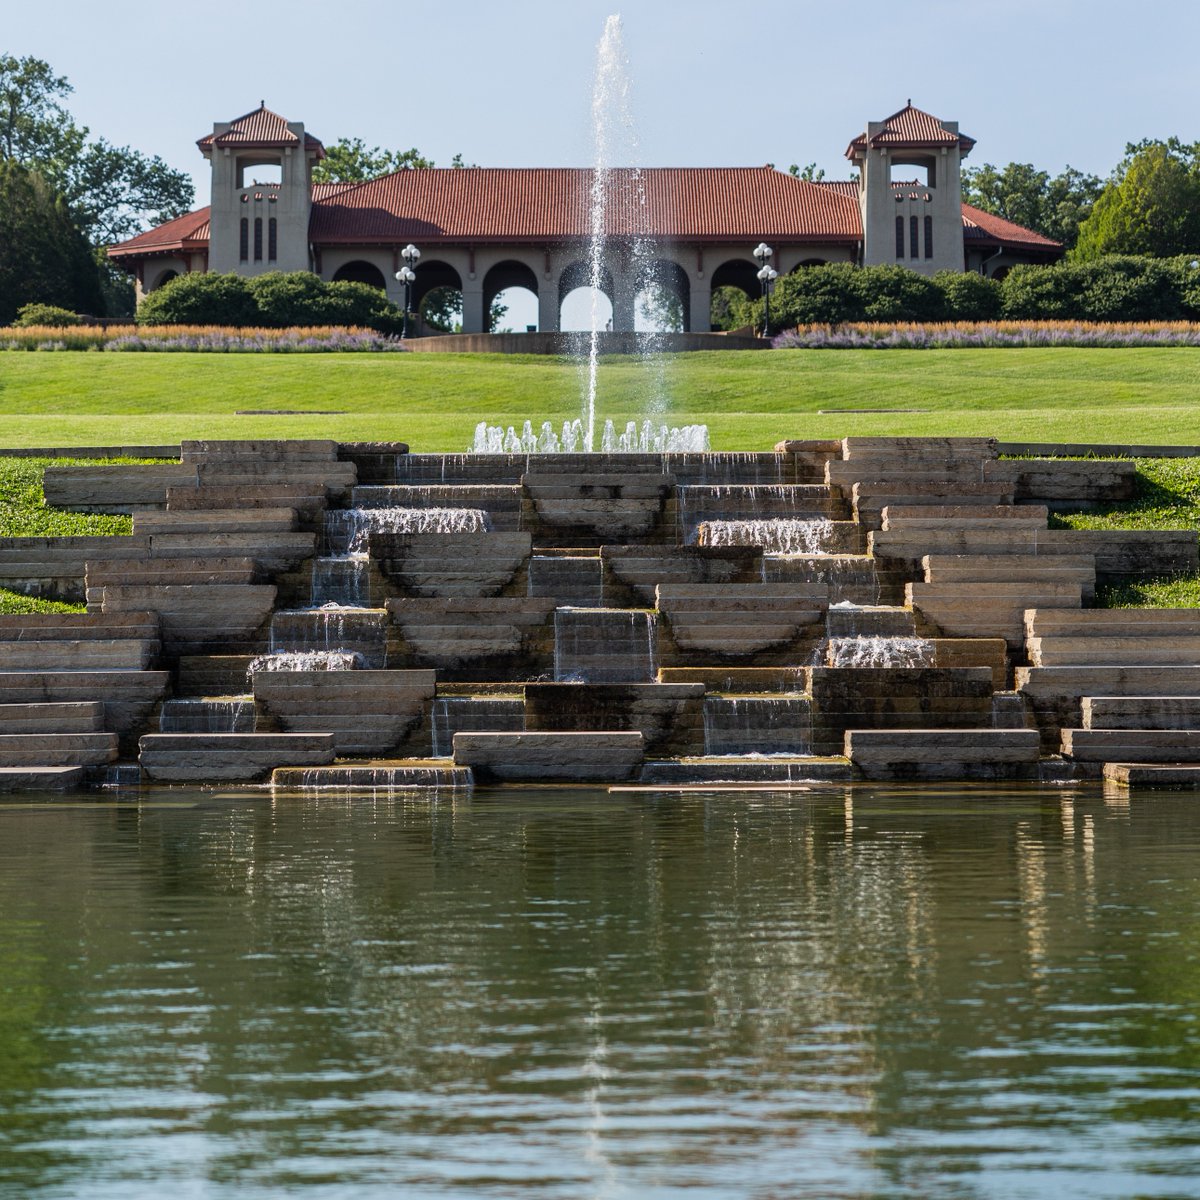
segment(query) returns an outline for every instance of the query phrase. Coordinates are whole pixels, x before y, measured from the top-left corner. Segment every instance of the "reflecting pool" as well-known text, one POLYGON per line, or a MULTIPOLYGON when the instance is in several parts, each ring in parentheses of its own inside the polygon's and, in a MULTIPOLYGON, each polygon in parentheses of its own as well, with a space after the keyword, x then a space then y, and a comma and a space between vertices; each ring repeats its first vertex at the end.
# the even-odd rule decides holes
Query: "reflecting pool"
POLYGON ((1200 810, 1187 795, 1109 796, 1097 790, 828 788, 808 792, 657 795, 527 789, 421 799, 376 794, 295 799, 172 790, 145 802, 8 802, 0 806, 0 1197, 81 1198, 639 1197, 1194 1197, 1200 1193, 1200 810))

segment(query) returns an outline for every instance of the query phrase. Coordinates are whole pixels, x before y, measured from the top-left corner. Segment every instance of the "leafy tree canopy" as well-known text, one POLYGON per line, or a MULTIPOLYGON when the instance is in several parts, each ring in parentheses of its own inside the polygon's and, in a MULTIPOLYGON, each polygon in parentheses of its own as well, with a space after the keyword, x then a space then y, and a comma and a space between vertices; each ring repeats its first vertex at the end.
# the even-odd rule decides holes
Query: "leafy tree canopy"
POLYGON ((65 77, 54 74, 48 63, 36 58, 0 55, 0 157, 35 170, 64 197, 77 227, 93 246, 107 246, 152 225, 182 215, 191 209, 195 193, 189 176, 168 166, 160 157, 145 155, 129 147, 117 147, 102 138, 89 141, 89 130, 75 122, 63 102, 73 89, 65 77))
POLYGON ((1002 168, 986 162, 983 166, 963 168, 962 179, 964 199, 970 204, 1040 233, 1062 243, 1069 249, 1076 244, 1080 225, 1089 215, 1104 186, 1098 177, 1080 172, 1068 166, 1055 177, 1027 163, 1011 162, 1002 168))
POLYGON ((1113 254, 1137 254, 1165 257, 1200 251, 1200 143, 1184 143, 1173 136, 1165 141, 1147 140, 1127 145, 1125 156, 1096 202, 1090 217, 1081 225, 1079 239, 1073 257, 1082 261, 1113 254))
MULTIPOLYGON (((326 148, 326 158, 314 166, 313 179, 317 182, 363 182, 406 169, 425 169, 434 167, 436 163, 415 148, 401 151, 370 147, 360 138, 342 138, 326 148)), ((467 166, 460 154, 456 154, 451 163, 452 168, 463 168, 467 166)))

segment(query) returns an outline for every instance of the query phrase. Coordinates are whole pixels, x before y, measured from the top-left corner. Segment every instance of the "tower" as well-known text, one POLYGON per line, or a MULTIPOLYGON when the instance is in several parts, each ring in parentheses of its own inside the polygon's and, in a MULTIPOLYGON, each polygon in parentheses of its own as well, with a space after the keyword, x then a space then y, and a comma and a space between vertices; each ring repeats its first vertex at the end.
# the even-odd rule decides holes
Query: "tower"
POLYGON ((911 101, 900 111, 880 122, 870 122, 865 132, 851 141, 845 153, 860 171, 859 199, 863 232, 863 265, 897 264, 928 275, 940 270, 964 271, 964 254, 960 163, 974 145, 974 140, 959 133, 957 122, 942 121, 912 106, 911 101))
POLYGON ((305 133, 303 123, 288 121, 265 107, 265 101, 260 107, 231 122, 215 123, 212 132, 196 143, 211 165, 211 192, 209 270, 251 275, 275 271, 311 270, 308 233, 312 193, 312 166, 325 156, 321 141, 305 133), (278 182, 256 183, 252 170, 263 167, 278 168, 278 182))

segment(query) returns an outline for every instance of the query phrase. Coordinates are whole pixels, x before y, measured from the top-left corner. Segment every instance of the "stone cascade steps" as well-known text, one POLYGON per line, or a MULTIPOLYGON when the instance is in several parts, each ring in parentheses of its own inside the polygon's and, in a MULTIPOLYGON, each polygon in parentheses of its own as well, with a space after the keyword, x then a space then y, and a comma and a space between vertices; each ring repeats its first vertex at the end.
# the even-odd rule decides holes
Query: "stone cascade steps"
POLYGON ((389 616, 387 609, 330 607, 295 610, 275 610, 270 619, 268 648, 271 654, 306 653, 342 653, 356 656, 355 666, 380 670, 388 664, 389 616))
POLYGON ((764 555, 801 554, 860 555, 864 548, 864 527, 855 520, 826 521, 822 519, 765 518, 754 522, 731 523, 706 521, 696 528, 696 545, 703 548, 730 546, 757 547, 764 555))
POLYGON ((64 733, 37 732, 33 733, 14 733, 0 732, 0 767, 49 767, 70 766, 89 767, 106 765, 118 759, 118 737, 115 733, 73 731, 64 733))
POLYGON ((1047 529, 1048 511, 1045 506, 1002 504, 996 505, 982 505, 964 504, 915 506, 895 504, 887 507, 881 512, 882 529, 889 531, 955 528, 960 529, 1022 528, 1047 529))
POLYGON ((271 785, 274 792, 336 791, 382 793, 418 791, 432 791, 469 792, 474 785, 473 772, 468 768, 418 760, 385 760, 343 765, 305 768, 289 767, 276 768, 272 773, 271 785))
POLYGON ((163 585, 168 584, 198 585, 215 584, 260 584, 265 582, 265 573, 253 558, 242 556, 208 556, 173 559, 158 559, 150 558, 113 561, 89 561, 86 566, 85 591, 87 602, 98 613, 102 604, 102 589, 107 586, 163 585))
POLYGON ((87 769, 82 765, 61 766, 0 766, 0 793, 23 792, 75 792, 85 785, 87 769))
POLYGON ((1058 753, 1061 729, 1083 727, 1082 702, 1085 697, 1188 697, 1200 695, 1200 666, 1105 665, 1101 666, 1071 666, 1019 667, 1014 670, 1015 686, 1024 696, 1034 714, 1043 739, 1043 751, 1048 754, 1058 753))
POLYGON ((764 582, 801 586, 822 585, 826 587, 830 606, 845 602, 861 605, 877 604, 880 600, 880 586, 874 560, 864 555, 785 555, 769 554, 762 559, 762 578, 764 582))
POLYGON ((86 734, 104 732, 104 705, 98 701, 76 702, 8 703, 0 704, 0 735, 36 734, 86 734))
POLYGON ((566 732, 556 731, 532 733, 456 733, 453 740, 453 760, 456 766, 470 767, 477 783, 544 781, 584 782, 589 781, 614 782, 636 778, 644 758, 642 733, 634 731, 606 731, 566 732))
POLYGON ((295 529, 312 532, 319 532, 329 502, 325 489, 318 481, 304 482, 273 482, 268 485, 246 484, 214 484, 206 482, 204 486, 197 485, 189 487, 172 487, 167 490, 166 510, 179 515, 190 513, 201 519, 204 512, 230 510, 247 513, 263 510, 288 510, 295 513, 295 529))
POLYGON ((715 547, 692 545, 631 546, 605 545, 600 548, 600 558, 604 568, 606 593, 619 603, 623 588, 630 603, 654 606, 659 585, 703 584, 712 586, 761 582, 763 574, 762 550, 755 546, 715 547))
POLYGON ((794 484, 738 484, 691 484, 677 488, 677 500, 680 524, 684 542, 694 542, 697 526, 708 521, 749 521, 776 518, 844 520, 850 515, 841 495, 822 485, 794 484))
POLYGON ((733 783, 781 785, 851 782, 853 774, 849 761, 841 756, 796 756, 774 755, 769 757, 703 756, 647 761, 639 774, 639 782, 646 785, 678 786, 733 783))
POLYGON ((703 654, 719 661, 770 654, 789 662, 808 661, 814 645, 824 634, 823 623, 827 607, 827 591, 821 584, 804 588, 778 584, 750 583, 718 586, 702 584, 659 585, 655 603, 663 619, 660 623, 660 662, 669 666, 696 665, 695 658, 703 654))
POLYGON ((1099 729, 1065 728, 1061 732, 1061 749, 1063 756, 1082 763, 1122 762, 1127 763, 1200 763, 1200 729, 1099 729))
POLYGON ((523 492, 530 502, 538 525, 560 536, 567 530, 579 545, 615 542, 668 540, 658 529, 664 519, 668 499, 674 499, 675 481, 673 476, 654 472, 617 474, 594 468, 574 473, 554 473, 539 460, 535 469, 521 477, 523 492))
POLYGON ((482 510, 487 513, 491 529, 502 532, 516 532, 522 528, 523 491, 519 485, 456 484, 452 485, 359 485, 352 490, 351 507, 362 509, 379 508, 462 508, 482 510))
POLYGON ((977 583, 909 583, 905 585, 905 603, 915 611, 926 630, 950 637, 979 638, 1004 638, 1012 652, 1022 652, 1026 642, 1024 613, 1029 607, 1080 609, 1083 601, 1082 588, 1079 583, 1039 582, 1018 579, 1014 581, 977 583))
POLYGON ((1200 763, 1184 763, 1164 764, 1107 762, 1103 768, 1103 777, 1106 782, 1129 788, 1152 789, 1190 790, 1200 787, 1200 763))
POLYGON ((819 483, 818 479, 808 477, 808 472, 798 470, 797 456, 790 452, 773 451, 769 452, 747 452, 669 453, 662 456, 663 471, 674 476, 680 486, 763 485, 782 485, 802 483, 819 483))
POLYGON ((47 467, 43 477, 43 492, 47 506, 81 512, 128 514, 166 507, 171 487, 197 487, 198 475, 195 464, 168 462, 159 464, 108 464, 70 467, 47 467))
POLYGON ((998 506, 1014 505, 1015 485, 994 481, 952 479, 912 472, 894 481, 887 480, 861 479, 850 486, 851 507, 855 520, 867 530, 881 530, 883 523, 883 513, 889 509, 907 509, 926 507, 935 509, 976 507, 986 512, 998 506))
POLYGON ((357 670, 353 671, 317 671, 257 672, 253 678, 253 696, 261 715, 259 729, 269 722, 288 733, 332 733, 337 755, 381 755, 395 750, 424 719, 435 692, 435 672, 431 670, 357 670))
POLYGON ((372 532, 369 536, 369 554, 378 564, 383 574, 407 597, 479 598, 497 596, 515 585, 519 574, 523 573, 532 552, 532 538, 528 532, 511 532, 436 534, 396 534, 372 532))
POLYGON ((833 755, 844 753, 844 738, 847 730, 984 729, 991 728, 994 685, 993 671, 985 667, 946 668, 930 667, 855 668, 815 666, 808 670, 814 754, 833 755))
POLYGON ((228 653, 231 648, 244 648, 247 653, 265 649, 267 632, 278 591, 274 585, 241 584, 115 584, 101 587, 100 611, 103 616, 150 611, 158 614, 164 652, 172 657, 218 649, 228 653))
POLYGON ((864 778, 877 780, 908 779, 995 779, 1035 777, 1040 753, 1040 740, 1036 729, 910 729, 849 729, 845 735, 845 755, 864 778))
POLYGON ((1037 584, 1048 583, 1079 584, 1084 605, 1092 604, 1095 594, 1096 569, 1094 556, 1086 555, 938 555, 925 555, 921 561, 925 584, 993 584, 1019 580, 1037 584))
POLYGON ((554 643, 553 615, 556 607, 554 599, 535 597, 494 597, 484 598, 389 599, 385 604, 392 623, 388 655, 393 667, 436 667, 441 678, 470 678, 476 680, 519 678, 545 673, 552 667, 554 643))
POLYGON ((331 732, 316 733, 190 734, 146 734, 139 741, 139 762, 145 777, 154 782, 250 782, 267 778, 278 767, 316 767, 332 764, 335 756, 335 736, 331 732))
POLYGON ((1106 665, 1145 666, 1200 666, 1200 611, 1193 609, 1092 609, 1070 614, 1031 608, 1025 614, 1026 648, 1030 664, 1036 667, 1106 665))
POLYGON ((80 536, 76 537, 16 537, 0 538, 0 587, 25 594, 72 603, 82 602, 85 597, 85 576, 90 562, 100 561, 115 564, 143 559, 151 554, 150 538, 127 536, 80 536))
POLYGON ((1138 696, 1084 697, 1081 701, 1082 727, 1086 730, 1177 730, 1200 729, 1200 695, 1192 696, 1138 696))
POLYGON ((525 730, 531 733, 574 732, 602 729, 617 732, 640 732, 646 754, 669 755, 703 752, 705 740, 705 687, 698 683, 551 683, 529 683, 523 688, 525 730))
POLYGON ((559 607, 554 612, 554 679, 558 682, 576 682, 626 684, 650 682, 656 677, 659 652, 658 624, 655 613, 647 610, 591 607, 576 609, 559 607))
POLYGON ((149 536, 157 534, 186 534, 247 533, 259 535, 296 532, 299 527, 295 508, 258 506, 242 508, 173 509, 135 514, 133 518, 134 536, 149 536))
POLYGON ((807 697, 773 693, 760 694, 729 694, 706 697, 704 701, 704 754, 710 756, 730 756, 769 755, 808 756, 811 751, 811 706, 807 697))

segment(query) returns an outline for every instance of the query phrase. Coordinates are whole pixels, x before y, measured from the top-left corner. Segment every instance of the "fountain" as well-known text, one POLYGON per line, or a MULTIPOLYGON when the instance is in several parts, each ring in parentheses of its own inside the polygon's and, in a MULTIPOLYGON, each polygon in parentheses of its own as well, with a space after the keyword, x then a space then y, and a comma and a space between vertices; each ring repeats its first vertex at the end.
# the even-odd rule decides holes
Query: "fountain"
MULTIPOLYGON (((476 426, 472 454, 554 454, 595 451, 599 361, 602 345, 600 298, 607 282, 612 286, 614 305, 623 285, 615 280, 610 264, 610 233, 615 227, 632 242, 625 287, 654 282, 652 243, 642 175, 637 165, 638 140, 631 102, 631 83, 620 15, 609 15, 598 46, 591 104, 592 168, 589 192, 588 285, 591 290, 590 318, 581 362, 581 417, 564 422, 560 432, 547 420, 535 431, 533 421, 525 421, 519 435, 515 427, 491 426, 484 420, 476 426)), ((648 385, 643 421, 630 421, 620 435, 611 420, 605 420, 601 437, 601 452, 692 453, 709 450, 707 425, 671 427, 659 420, 665 407, 663 358, 653 335, 639 335, 639 356, 648 385)))
POLYGON ((703 522, 697 529, 696 543, 706 546, 761 546, 765 553, 811 555, 827 553, 835 534, 833 522, 826 518, 805 519, 791 518, 765 518, 752 520, 715 520, 703 522))
POLYGON ((650 682, 657 674, 656 615, 648 610, 558 607, 554 615, 554 678, 556 682, 625 683, 650 682))

